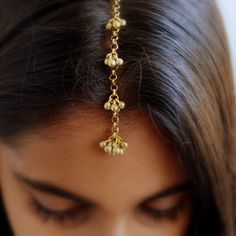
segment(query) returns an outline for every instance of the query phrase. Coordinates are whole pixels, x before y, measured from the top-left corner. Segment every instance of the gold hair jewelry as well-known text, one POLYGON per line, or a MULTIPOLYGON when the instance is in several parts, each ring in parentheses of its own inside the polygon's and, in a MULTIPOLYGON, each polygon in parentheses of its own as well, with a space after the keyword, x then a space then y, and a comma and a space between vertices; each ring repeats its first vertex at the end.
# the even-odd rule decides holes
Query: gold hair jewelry
POLYGON ((119 67, 124 63, 123 59, 119 58, 117 52, 118 46, 119 32, 121 27, 126 26, 126 21, 120 18, 120 0, 114 0, 112 8, 113 10, 113 18, 108 21, 106 25, 106 29, 112 31, 111 42, 111 53, 107 53, 104 63, 111 68, 111 75, 108 77, 111 82, 110 91, 111 89, 112 93, 109 97, 109 99, 104 105, 104 110, 110 110, 114 113, 111 119, 113 124, 112 129, 111 127, 112 134, 107 140, 100 142, 100 146, 104 151, 110 155, 114 156, 118 155, 122 155, 127 148, 129 144, 119 136, 119 114, 120 110, 125 108, 125 103, 119 100, 119 97, 117 93, 118 89, 116 82, 118 78, 116 72, 119 67))

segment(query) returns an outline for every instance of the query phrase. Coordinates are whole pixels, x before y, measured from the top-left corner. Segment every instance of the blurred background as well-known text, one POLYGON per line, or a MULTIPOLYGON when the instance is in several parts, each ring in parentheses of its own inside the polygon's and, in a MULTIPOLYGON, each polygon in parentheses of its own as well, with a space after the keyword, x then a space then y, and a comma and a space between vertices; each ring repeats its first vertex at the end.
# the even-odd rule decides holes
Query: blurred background
POLYGON ((235 94, 236 92, 236 0, 217 0, 218 3, 224 19, 226 30, 228 34, 229 44, 230 44, 232 60, 234 72, 235 86, 235 94))

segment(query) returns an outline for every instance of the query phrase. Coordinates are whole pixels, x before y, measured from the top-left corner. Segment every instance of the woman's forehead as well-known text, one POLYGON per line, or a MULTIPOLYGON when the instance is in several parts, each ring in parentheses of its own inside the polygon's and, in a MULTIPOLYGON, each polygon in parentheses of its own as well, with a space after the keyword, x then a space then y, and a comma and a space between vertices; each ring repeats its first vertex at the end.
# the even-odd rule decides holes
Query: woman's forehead
POLYGON ((57 138, 51 139, 44 139, 42 135, 33 135, 29 138, 25 139, 25 144, 22 140, 22 146, 15 149, 7 146, 3 146, 2 150, 12 169, 20 173, 25 174, 30 178, 55 184, 59 183, 63 186, 72 190, 79 188, 89 194, 93 194, 94 192, 104 198, 104 190, 108 197, 124 194, 124 198, 135 193, 136 196, 155 191, 183 181, 188 178, 186 171, 180 162, 178 156, 164 141, 162 136, 158 135, 151 122, 144 116, 134 117, 136 123, 136 127, 133 131, 127 130, 122 131, 129 141, 129 150, 121 157, 114 157, 106 155, 98 146, 98 142, 107 130, 107 125, 106 121, 98 123, 84 120, 78 118, 77 123, 81 122, 84 124, 83 129, 75 129, 73 135, 65 136, 58 129, 57 134, 57 138), (137 123, 140 125, 137 130, 137 123))

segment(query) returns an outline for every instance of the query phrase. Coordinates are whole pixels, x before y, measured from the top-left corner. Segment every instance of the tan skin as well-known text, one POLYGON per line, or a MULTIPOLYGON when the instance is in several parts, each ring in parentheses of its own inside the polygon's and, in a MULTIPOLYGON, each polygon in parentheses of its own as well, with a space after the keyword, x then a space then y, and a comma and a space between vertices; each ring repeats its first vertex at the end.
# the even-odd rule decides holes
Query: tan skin
POLYGON ((4 200, 10 222, 16 236, 65 236, 168 236, 186 236, 193 212, 193 196, 190 179, 178 158, 177 154, 168 146, 163 137, 155 129, 149 117, 143 113, 133 114, 122 123, 122 117, 120 113, 120 135, 128 141, 129 147, 121 158, 111 158, 98 146, 99 142, 106 139, 110 134, 111 121, 109 115, 105 118, 104 111, 93 108, 83 114, 94 114, 92 115, 76 115, 72 117, 64 124, 67 129, 58 128, 54 130, 48 128, 42 129, 36 134, 31 134, 22 138, 13 146, 1 143, 1 187, 4 200), (49 216, 37 205, 35 201, 45 208, 58 213, 59 217, 49 216), (151 209, 157 214, 156 219, 150 212, 144 209, 151 209), (48 138, 51 133, 55 138, 48 138), (64 216, 61 211, 67 211, 64 216), (68 209, 72 209, 68 216, 68 209))

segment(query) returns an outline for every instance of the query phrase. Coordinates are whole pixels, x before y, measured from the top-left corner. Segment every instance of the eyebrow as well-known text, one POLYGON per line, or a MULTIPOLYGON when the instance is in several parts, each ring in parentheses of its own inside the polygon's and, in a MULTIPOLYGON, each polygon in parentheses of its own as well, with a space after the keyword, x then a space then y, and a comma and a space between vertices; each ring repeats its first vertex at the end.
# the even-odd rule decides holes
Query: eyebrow
POLYGON ((145 202, 150 201, 156 200, 162 198, 163 198, 174 195, 185 192, 187 192, 193 189, 193 185, 191 181, 185 181, 185 182, 169 187, 165 188, 167 189, 162 190, 159 192, 145 199, 145 202))
MULTIPOLYGON (((41 192, 44 193, 55 196, 81 203, 81 204, 88 205, 98 205, 92 201, 92 200, 88 198, 74 193, 52 184, 45 182, 32 180, 17 173, 13 172, 14 176, 19 180, 31 188, 41 192)), ((158 199, 167 197, 191 190, 193 186, 191 181, 185 181, 185 182, 169 187, 160 191, 145 199, 144 200, 143 202, 153 201, 158 199)))

